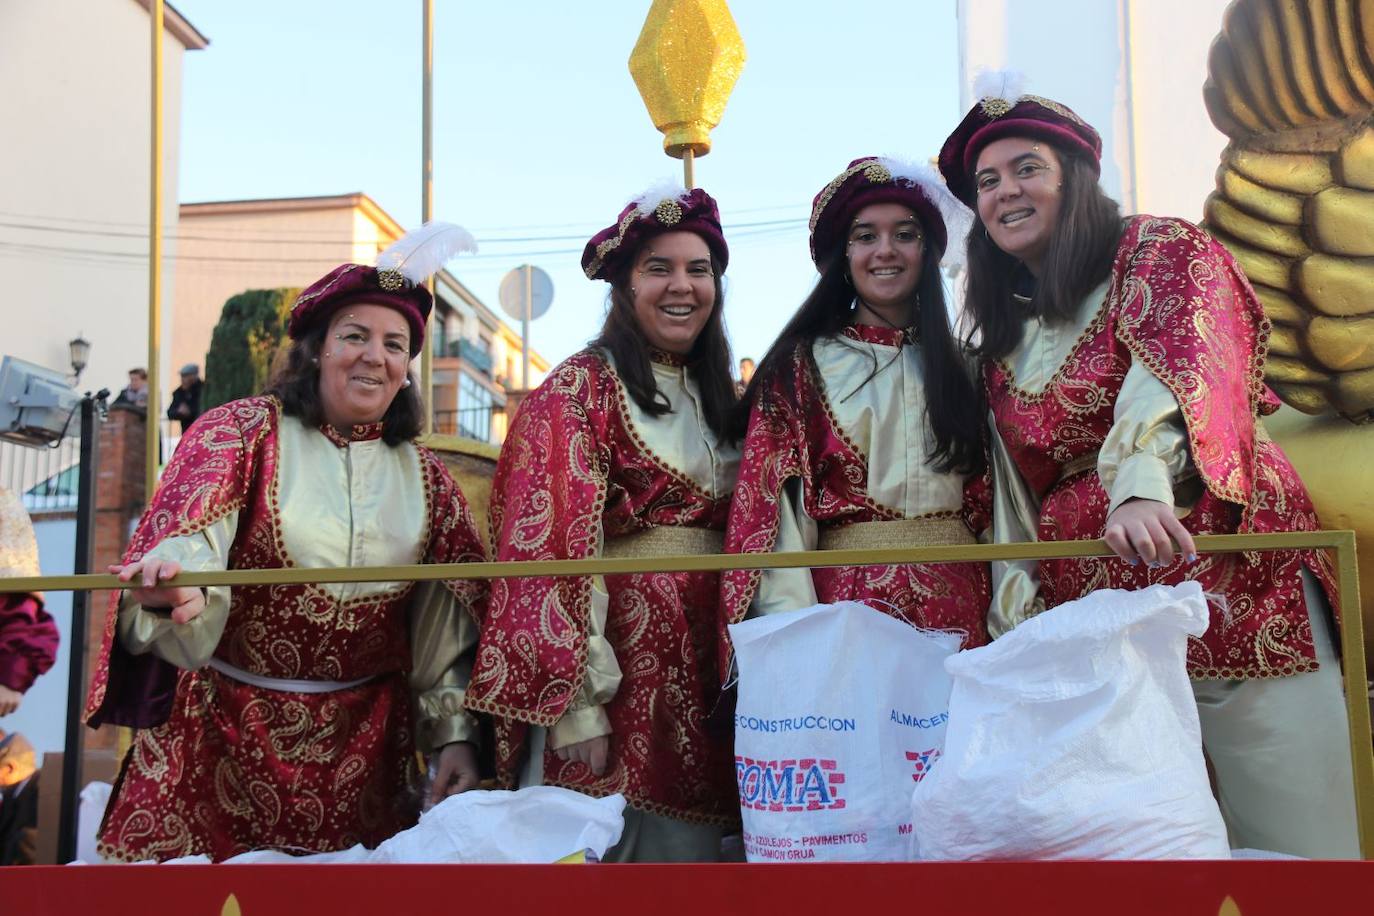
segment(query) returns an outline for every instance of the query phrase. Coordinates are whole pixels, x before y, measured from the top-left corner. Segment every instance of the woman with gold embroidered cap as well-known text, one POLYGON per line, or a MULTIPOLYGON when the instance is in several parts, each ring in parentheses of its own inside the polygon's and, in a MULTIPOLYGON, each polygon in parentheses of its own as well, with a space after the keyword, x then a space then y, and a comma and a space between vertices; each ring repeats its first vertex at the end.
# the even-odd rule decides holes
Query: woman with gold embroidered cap
MULTIPOLYGON (((972 544, 989 522, 980 401, 949 324, 939 267, 961 248, 970 215, 929 166, 867 156, 854 161, 816 195, 811 214, 811 254, 821 276, 762 361, 737 416, 744 439, 740 473, 725 546, 729 553, 972 544)), ((862 601, 918 626, 963 630, 966 648, 986 643, 985 619, 990 587, 986 563, 731 571, 724 574, 722 623, 842 600, 862 601)))
MULTIPOLYGON (((608 281, 610 306, 602 331, 588 348, 558 365, 520 407, 500 456, 490 501, 494 549, 500 561, 719 553, 738 456, 726 438, 726 418, 735 398, 724 325, 721 276, 729 258, 715 201, 704 190, 655 188, 624 208, 616 222, 588 241, 581 263, 588 278, 608 281)), ((711 861, 718 857, 722 827, 738 822, 738 808, 730 741, 706 728, 720 695, 713 643, 719 581, 713 572, 605 576, 494 580, 466 705, 498 717, 497 767, 508 783, 560 785, 597 796, 620 792, 629 802, 622 841, 607 854, 611 861, 711 861)))
POLYGON ((994 435, 995 528, 999 541, 1104 538, 1118 556, 994 565, 995 596, 988 623, 994 638, 1034 613, 1103 588, 1138 588, 1197 579, 1215 598, 1208 632, 1189 641, 1188 661, 1208 755, 1233 844, 1317 858, 1358 857, 1348 729, 1331 619, 1334 589, 1327 557, 1314 551, 1195 556, 1193 534, 1309 530, 1319 527, 1304 486, 1280 449, 1265 435, 1261 418, 1279 405, 1262 381, 1267 321, 1245 276, 1225 249, 1196 227, 1179 219, 1136 216, 1124 219, 1098 184, 1101 141, 1097 131, 1058 102, 1023 93, 1015 77, 993 73, 979 80, 979 101, 945 142, 939 161, 949 187, 977 211, 970 239, 966 306, 977 334, 994 435))
POLYGON ((88 702, 89 723, 137 727, 100 832, 101 854, 126 861, 206 854, 216 860, 260 848, 315 852, 376 844, 414 823, 419 807, 416 747, 435 756, 431 801, 476 785, 475 724, 461 704, 477 633, 472 616, 485 591, 475 582, 399 582, 194 588, 166 582, 181 571, 398 565, 482 561, 484 551, 464 499, 439 457, 411 441, 421 430, 424 406, 407 368, 421 347, 432 297, 420 282, 454 253, 474 247, 461 227, 432 223, 382 253, 380 268, 343 264, 302 292, 291 312, 288 362, 265 393, 206 411, 184 435, 116 573, 130 586, 112 601, 101 658, 88 702))

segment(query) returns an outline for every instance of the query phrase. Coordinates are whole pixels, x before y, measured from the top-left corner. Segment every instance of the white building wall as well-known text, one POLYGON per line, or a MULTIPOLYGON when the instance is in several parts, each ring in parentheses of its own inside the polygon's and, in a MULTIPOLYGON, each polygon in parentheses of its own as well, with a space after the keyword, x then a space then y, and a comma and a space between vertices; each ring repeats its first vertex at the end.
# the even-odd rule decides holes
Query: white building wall
POLYGON ((1226 0, 1056 0, 1051 4, 1021 0, 956 0, 960 40, 961 111, 973 105, 972 82, 979 69, 1012 68, 1027 75, 1027 91, 1065 102, 1104 135, 1102 183, 1109 194, 1122 202, 1124 212, 1145 212, 1199 219, 1225 140, 1209 121, 1202 100, 1208 46, 1219 31, 1226 0))
MULTIPOLYGON (((126 369, 147 363, 147 238, 150 177, 150 94, 149 13, 134 0, 0 0, 0 124, 5 124, 0 163, 0 268, 6 276, 6 294, 0 301, 0 351, 60 370, 69 369, 68 340, 82 333, 92 344, 90 363, 81 381, 83 388, 105 386, 116 392, 127 382, 126 369)), ((183 44, 164 31, 164 227, 176 225, 183 44)), ((163 279, 162 389, 168 390, 175 244, 169 240, 163 279)))

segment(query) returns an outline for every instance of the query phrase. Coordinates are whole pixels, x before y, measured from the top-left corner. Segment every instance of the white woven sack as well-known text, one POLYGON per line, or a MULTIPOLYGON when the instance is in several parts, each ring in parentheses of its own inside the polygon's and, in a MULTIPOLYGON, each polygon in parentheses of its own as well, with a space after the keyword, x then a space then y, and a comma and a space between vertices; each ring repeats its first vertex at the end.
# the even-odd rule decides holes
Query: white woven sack
POLYGON ((754 619, 729 627, 739 669, 735 748, 746 857, 751 861, 894 861, 906 859, 910 839, 909 800, 913 780, 921 778, 943 745, 950 681, 943 664, 962 642, 959 634, 923 631, 857 602, 842 602, 754 619))
POLYGON ((1102 590, 1034 617, 991 644, 953 657, 945 664, 954 681, 944 755, 931 774, 914 789, 915 857, 928 860, 1230 858, 1226 830, 1211 790, 1202 752, 1198 715, 1185 664, 1187 637, 1205 632, 1209 610, 1197 583, 1132 591, 1102 590))

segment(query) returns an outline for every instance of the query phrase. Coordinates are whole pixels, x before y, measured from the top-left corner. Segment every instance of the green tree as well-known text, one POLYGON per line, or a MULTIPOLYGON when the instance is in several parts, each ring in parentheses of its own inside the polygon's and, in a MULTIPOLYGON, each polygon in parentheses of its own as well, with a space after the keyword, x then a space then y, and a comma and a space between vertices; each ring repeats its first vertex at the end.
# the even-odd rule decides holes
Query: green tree
POLYGON ((247 290, 230 298, 225 302, 206 355, 202 407, 207 409, 235 399, 260 393, 267 384, 277 355, 287 343, 287 326, 290 309, 301 290, 295 288, 247 290))

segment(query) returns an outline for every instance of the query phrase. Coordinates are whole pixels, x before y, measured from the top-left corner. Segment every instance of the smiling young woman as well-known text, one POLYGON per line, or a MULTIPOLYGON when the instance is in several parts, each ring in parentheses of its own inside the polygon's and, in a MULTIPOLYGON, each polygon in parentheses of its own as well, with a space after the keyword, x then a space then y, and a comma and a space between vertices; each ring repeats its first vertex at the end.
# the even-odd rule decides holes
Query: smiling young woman
MULTIPOLYGON (((502 561, 719 552, 739 455, 724 433, 735 396, 724 329, 721 275, 729 258, 715 202, 704 190, 654 190, 627 206, 614 223, 587 243, 582 265, 588 277, 610 282, 610 308, 601 332, 588 348, 560 364, 522 404, 502 450, 492 490, 491 515, 496 557, 502 561)), ((588 577, 494 580, 468 699, 469 707, 498 717, 498 769, 509 784, 555 784, 598 796, 619 792, 629 801, 623 840, 606 855, 612 861, 708 861, 718 858, 722 828, 738 821, 738 804, 729 741, 706 727, 720 694, 713 642, 720 578, 711 572, 608 576, 603 584, 588 577)))
POLYGON ((1063 104, 1004 86, 983 96, 946 141, 938 161, 951 190, 976 208, 978 219, 970 234, 966 305, 974 325, 994 426, 994 527, 998 541, 1104 538, 1120 558, 994 564, 995 596, 988 623, 994 638, 1035 613, 1102 588, 1132 589, 1197 579, 1209 594, 1222 594, 1204 636, 1190 639, 1187 660, 1220 802, 1235 844, 1315 858, 1358 857, 1349 743, 1339 665, 1331 636, 1333 583, 1327 557, 1307 551, 1195 557, 1193 534, 1311 530, 1318 525, 1305 489, 1281 450, 1264 433, 1261 418, 1278 405, 1261 380, 1267 321, 1244 275, 1226 250, 1196 227, 1177 219, 1136 216, 1125 220, 1098 184, 1101 141, 1097 132, 1063 104), (1286 760, 1280 774, 1267 761, 1286 760))
MULTIPOLYGON (((877 547, 907 544, 973 544, 988 522, 981 407, 969 370, 950 330, 940 271, 949 238, 960 242, 971 217, 929 168, 874 157, 856 160, 816 196, 811 218, 811 252, 821 276, 759 366, 735 420, 744 438, 740 472, 726 540, 729 553, 877 547)), ((821 602, 862 601, 920 627, 963 629, 970 647, 984 644, 990 587, 987 564, 949 564, 934 566, 853 567, 725 572, 720 635, 723 659, 730 653, 725 627, 748 616, 797 610, 821 602)))

